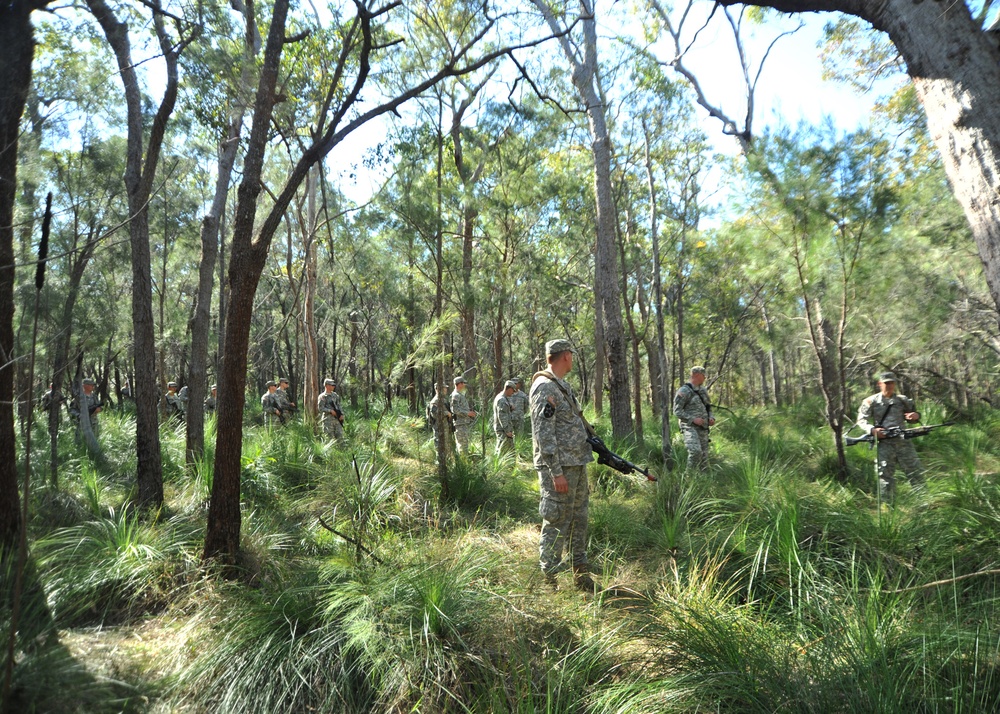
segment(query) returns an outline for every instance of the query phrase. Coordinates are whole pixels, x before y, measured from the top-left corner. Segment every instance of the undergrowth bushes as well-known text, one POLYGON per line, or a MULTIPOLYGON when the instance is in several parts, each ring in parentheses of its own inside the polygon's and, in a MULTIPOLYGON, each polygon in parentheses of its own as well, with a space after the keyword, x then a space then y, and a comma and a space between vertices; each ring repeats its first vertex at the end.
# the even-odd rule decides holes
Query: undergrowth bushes
MULTIPOLYGON (((1000 540, 999 419, 986 412, 915 441, 929 472, 925 484, 901 484, 895 505, 877 503, 871 453, 861 446, 848 451, 852 478, 844 485, 830 477, 832 441, 811 404, 786 411, 726 413, 712 433, 712 467, 706 474, 663 470, 655 422, 637 444, 610 444, 632 462, 657 465, 658 483, 591 465, 590 554, 607 592, 594 599, 543 587, 537 566, 537 484, 528 439, 520 439, 516 455, 493 455, 492 440, 449 468, 447 498, 442 498, 427 433, 417 421, 385 411, 354 421, 344 445, 314 437, 306 427, 248 428, 242 467, 245 582, 220 582, 199 563, 212 471, 212 447, 194 468, 183 467, 183 432, 165 428, 169 512, 159 519, 137 519, 128 506, 132 485, 123 456, 101 463, 68 448, 59 488, 36 489, 33 551, 44 592, 38 631, 54 633, 56 627, 158 628, 170 645, 135 660, 136 678, 158 684, 113 686, 83 669, 70 653, 25 652, 18 669, 27 703, 58 711, 60 704, 38 684, 61 673, 79 685, 89 711, 128 709, 132 689, 180 711, 465 712, 974 712, 999 710, 996 545, 1000 540)), ((101 439, 128 454, 129 421, 107 421, 101 439)), ((683 465, 684 449, 677 434, 672 449, 683 465)), ((928 407, 925 423, 946 418, 928 407)))

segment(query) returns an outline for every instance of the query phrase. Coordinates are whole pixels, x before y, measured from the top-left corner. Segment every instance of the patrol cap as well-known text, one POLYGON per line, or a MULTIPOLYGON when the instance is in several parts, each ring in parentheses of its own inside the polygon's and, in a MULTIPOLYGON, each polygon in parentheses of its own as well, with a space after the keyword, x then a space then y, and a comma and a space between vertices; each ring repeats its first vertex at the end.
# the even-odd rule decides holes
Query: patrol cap
POLYGON ((516 384, 522 384, 524 380, 523 379, 523 378, 519 376, 514 376, 516 377, 513 377, 511 381, 512 381, 516 384))
POLYGON ((690 371, 691 374, 706 374, 706 369, 702 366, 693 366, 690 371))
POLYGON ((289 380, 286 378, 279 378, 278 383, 281 384, 289 384, 289 380))
POLYGON ((466 382, 465 377, 460 375, 456 377, 453 380, 454 385, 457 386, 458 384, 462 384, 466 382))
POLYGON ((336 386, 336 384, 335 380, 328 378, 324 380, 324 386, 336 386))
POLYGON ((896 377, 894 373, 890 371, 886 371, 879 374, 878 379, 879 382, 896 382, 896 377))
POLYGON ((167 385, 168 388, 175 388, 175 390, 178 386, 178 383, 174 381, 170 381, 167 385))
POLYGON ((216 384, 212 384, 210 388, 210 392, 211 390, 215 390, 217 389, 217 385, 216 384))
POLYGON ((568 340, 562 339, 557 339, 547 342, 545 346, 546 352, 546 358, 566 351, 576 352, 576 350, 568 340))
POLYGON ((90 378, 87 378, 82 381, 83 386, 84 385, 96 386, 96 381, 90 378))
POLYGON ((507 380, 504 385, 505 389, 508 388, 513 389, 511 390, 516 390, 517 386, 515 381, 513 380, 507 380))
POLYGON ((265 386, 269 388, 272 387, 276 387, 277 383, 272 380, 268 380, 270 381, 267 381, 265 386))

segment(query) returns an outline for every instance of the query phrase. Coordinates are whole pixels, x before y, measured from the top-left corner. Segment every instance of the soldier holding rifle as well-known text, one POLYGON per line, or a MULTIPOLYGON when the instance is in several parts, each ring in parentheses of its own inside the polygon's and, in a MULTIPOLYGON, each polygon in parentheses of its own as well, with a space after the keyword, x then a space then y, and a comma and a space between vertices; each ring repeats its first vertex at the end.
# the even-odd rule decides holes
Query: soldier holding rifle
POLYGON ((923 468, 913 445, 900 432, 905 424, 919 421, 920 417, 913 400, 904 395, 896 393, 896 378, 893 372, 883 372, 878 379, 879 392, 865 399, 862 403, 858 413, 857 426, 877 440, 877 467, 880 491, 891 501, 895 494, 896 481, 894 476, 897 464, 916 482, 923 477, 923 468))
POLYGON ((547 369, 533 376, 529 397, 535 467, 539 475, 540 499, 539 514, 543 518, 540 543, 540 564, 546 582, 555 589, 557 573, 566 568, 561 555, 567 546, 571 553, 575 587, 591 594, 598 588, 590 575, 587 552, 589 493, 587 466, 593 459, 588 430, 571 387, 564 378, 572 368, 575 351, 568 340, 559 339, 546 342, 547 369))

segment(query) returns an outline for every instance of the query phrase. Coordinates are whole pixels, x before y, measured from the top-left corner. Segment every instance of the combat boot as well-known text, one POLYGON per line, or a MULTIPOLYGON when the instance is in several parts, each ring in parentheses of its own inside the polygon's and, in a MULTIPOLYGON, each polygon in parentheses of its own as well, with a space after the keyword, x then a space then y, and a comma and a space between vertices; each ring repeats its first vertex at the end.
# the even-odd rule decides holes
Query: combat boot
POLYGON ((599 585, 594 581, 589 572, 589 568, 587 565, 573 566, 574 576, 574 584, 577 589, 586 593, 594 594, 600 590, 599 585))
POLYGON ((558 591, 558 584, 556 574, 543 571, 543 580, 546 586, 547 586, 553 591, 558 591))

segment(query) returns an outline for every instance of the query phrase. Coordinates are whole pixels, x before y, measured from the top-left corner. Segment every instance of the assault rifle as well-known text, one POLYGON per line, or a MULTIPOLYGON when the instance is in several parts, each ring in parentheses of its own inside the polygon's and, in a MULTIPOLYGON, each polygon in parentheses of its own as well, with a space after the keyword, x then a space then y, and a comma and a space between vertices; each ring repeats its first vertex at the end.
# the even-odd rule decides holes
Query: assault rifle
POLYGON ((626 475, 636 472, 643 474, 651 482, 656 482, 657 478, 646 468, 641 467, 627 460, 611 451, 606 445, 601 438, 594 433, 586 438, 593 452, 597 454, 599 464, 606 465, 626 475))
MULTIPOLYGON (((934 429, 953 425, 953 422, 946 422, 946 423, 909 428, 897 426, 883 427, 886 439, 901 437, 905 439, 910 439, 919 437, 927 434, 934 429)), ((864 442, 869 444, 869 448, 873 448, 877 440, 873 434, 867 434, 860 437, 844 437, 845 445, 850 446, 864 442)))

